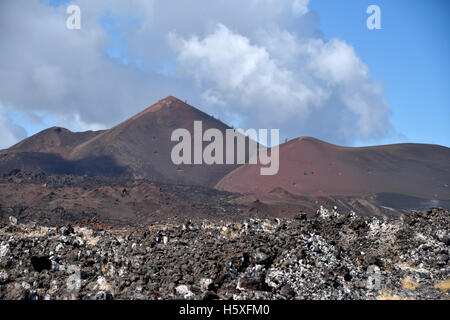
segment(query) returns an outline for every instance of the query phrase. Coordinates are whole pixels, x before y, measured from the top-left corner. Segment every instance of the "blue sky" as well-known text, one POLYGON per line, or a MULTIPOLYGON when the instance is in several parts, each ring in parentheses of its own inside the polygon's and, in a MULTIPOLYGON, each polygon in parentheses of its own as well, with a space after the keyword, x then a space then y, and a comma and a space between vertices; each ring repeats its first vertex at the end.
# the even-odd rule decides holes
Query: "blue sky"
MULTIPOLYGON (((449 122, 450 116, 450 90, 449 86, 450 68, 450 38, 448 34, 450 23, 447 14, 450 10, 450 2, 446 0, 376 0, 357 0, 333 1, 327 0, 312 0, 309 6, 311 10, 317 12, 320 18, 320 29, 326 39, 337 37, 346 41, 354 47, 357 53, 369 67, 372 77, 384 87, 386 96, 392 108, 392 121, 394 126, 404 137, 387 138, 377 142, 363 141, 354 141, 354 146, 386 143, 411 142, 429 143, 450 146, 450 138, 449 122), (380 7, 382 15, 382 30, 369 30, 366 26, 367 17, 366 8, 373 3, 380 7)), ((128 64, 126 53, 126 42, 122 37, 119 29, 114 27, 114 21, 107 14, 101 22, 111 35, 111 42, 106 51, 111 58, 120 58, 124 64, 128 64)), ((161 64, 161 69, 168 70, 174 65, 169 61, 161 64)))
MULTIPOLYGON (((17 20, 30 22, 19 30, 16 39, 24 39, 16 51, 24 51, 29 33, 30 49, 37 40, 43 52, 37 53, 27 58, 13 60, 15 54, 3 56, 3 69, 25 80, 10 84, 18 88, 27 85, 28 97, 21 92, 15 95, 0 89, 0 124, 10 128, 18 139, 54 125, 64 126, 74 131, 110 127, 170 93, 237 127, 280 127, 281 139, 309 135, 338 144, 357 146, 406 142, 429 143, 450 146, 450 131, 447 126, 450 118, 449 65, 450 43, 448 35, 450 2, 445 0, 343 0, 310 0, 307 14, 274 13, 281 7, 290 8, 292 2, 308 3, 308 0, 285 0, 271 3, 274 7, 255 7, 230 0, 227 8, 215 1, 197 2, 181 1, 178 9, 165 2, 144 1, 135 8, 125 2, 52 0, 41 0, 45 7, 29 7, 29 13, 37 21, 26 17, 17 20), (329 59, 336 48, 349 59, 349 72, 360 72, 359 58, 369 71, 369 76, 361 76, 361 84, 342 82, 332 85, 323 78, 322 69, 311 69, 311 76, 306 66, 317 65, 316 55, 322 52, 329 59), (77 33, 58 30, 59 34, 53 35, 55 23, 66 18, 65 7, 72 2, 82 7, 82 30, 77 33), (264 95, 252 94, 253 87, 241 87, 251 82, 262 83, 268 72, 272 79, 287 80, 279 86, 285 96, 272 99, 266 87, 256 88, 264 95), (373 3, 381 8, 381 30, 368 30, 366 26, 366 8, 373 3), (237 77, 224 78, 223 74, 232 71, 240 72, 243 66, 258 65, 236 89, 230 89, 237 77), (305 58, 295 50, 312 49, 306 39, 322 39, 314 33, 321 31, 325 42, 315 49, 319 50, 305 58), (230 60, 214 60, 224 42, 226 50, 236 45, 236 56, 230 60), (334 104, 335 99, 354 92, 363 99, 361 109, 341 99, 334 104), (296 100, 291 98, 304 83, 308 94, 315 91, 313 100, 296 100), (37 74, 64 78, 40 78, 32 87, 28 81, 37 74), (365 92, 365 87, 380 86, 382 93, 365 92), (331 99, 319 102, 321 89, 327 91, 331 99), (49 15, 54 20, 46 26, 39 14, 49 15), (74 55, 72 43, 85 43, 74 55), (292 50, 292 57, 284 55, 283 48, 277 51, 276 46, 292 50), (283 38, 287 33, 295 37, 295 42, 283 38), (44 44, 47 33, 56 38, 44 44), (41 28, 40 41, 33 32, 41 28), (267 32, 267 37, 261 37, 261 30, 267 32), (52 96, 49 91, 62 92, 52 96), (203 50, 200 57, 198 47, 203 50)), ((334 61, 329 74, 340 70, 339 61, 334 61)), ((3 11, 11 17, 18 7, 3 11)), ((4 32, 10 34, 14 29, 5 28, 4 32)))
POLYGON ((392 121, 397 130, 406 135, 408 139, 386 139, 386 143, 404 141, 429 143, 450 146, 450 35, 450 20, 448 16, 450 9, 450 1, 444 0, 378 0, 374 1, 356 0, 335 1, 323 0, 312 0, 309 8, 318 12, 320 17, 320 28, 326 37, 338 37, 344 39, 355 47, 358 54, 368 66, 373 78, 384 86, 386 95, 392 108, 392 121), (366 17, 365 10, 370 4, 377 4, 381 10, 382 30, 368 30, 365 26, 366 17))

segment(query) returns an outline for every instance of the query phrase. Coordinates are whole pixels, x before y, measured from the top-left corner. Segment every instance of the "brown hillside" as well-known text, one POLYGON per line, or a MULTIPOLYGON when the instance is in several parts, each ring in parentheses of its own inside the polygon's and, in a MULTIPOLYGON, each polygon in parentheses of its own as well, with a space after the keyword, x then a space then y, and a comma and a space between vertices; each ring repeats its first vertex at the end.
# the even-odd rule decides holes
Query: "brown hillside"
POLYGON ((293 194, 309 196, 347 195, 365 195, 381 193, 401 194, 428 199, 435 199, 446 200, 450 199, 450 149, 443 146, 419 144, 402 144, 356 148, 335 146, 313 138, 303 137, 291 141, 280 146, 280 168, 278 174, 273 176, 261 176, 259 165, 247 165, 240 167, 223 178, 217 185, 217 189, 243 193, 268 193, 279 187, 293 194))

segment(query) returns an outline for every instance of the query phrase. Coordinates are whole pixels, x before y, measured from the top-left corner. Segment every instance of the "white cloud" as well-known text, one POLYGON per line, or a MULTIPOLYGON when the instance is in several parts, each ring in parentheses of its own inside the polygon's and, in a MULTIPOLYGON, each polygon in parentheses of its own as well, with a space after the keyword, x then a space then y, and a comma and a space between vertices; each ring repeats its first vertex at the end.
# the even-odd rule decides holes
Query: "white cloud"
POLYGON ((208 89, 202 93, 201 97, 203 101, 209 105, 214 106, 225 106, 225 102, 224 102, 220 92, 215 91, 211 89, 208 89))
POLYGON ((80 115, 78 113, 74 115, 74 121, 77 127, 79 127, 81 131, 86 131, 90 130, 94 131, 108 129, 104 124, 98 123, 91 123, 93 122, 87 123, 81 119, 80 115))
POLYGON ((201 40, 196 37, 184 40, 173 35, 170 37, 172 45, 177 48, 179 61, 186 71, 204 84, 207 89, 205 103, 207 103, 212 91, 221 98, 222 104, 226 104, 233 109, 233 103, 239 102, 239 107, 232 110, 238 113, 248 113, 259 118, 266 124, 281 125, 294 112, 298 117, 304 119, 308 116, 309 106, 317 105, 320 101, 326 97, 326 92, 319 87, 309 87, 302 83, 295 80, 295 75, 290 70, 281 67, 272 59, 265 48, 250 43, 249 39, 241 35, 232 32, 223 25, 219 24, 215 32, 201 40), (267 113, 270 107, 274 107, 269 117, 267 113))
POLYGON ((310 135, 337 143, 350 143, 354 141, 382 137, 390 130, 389 107, 383 100, 383 91, 369 78, 369 71, 351 46, 341 40, 324 41, 318 29, 318 16, 308 9, 309 0, 257 0, 241 1, 179 0, 176 5, 167 1, 77 0, 81 10, 81 30, 67 30, 65 26, 66 13, 64 7, 50 8, 44 0, 2 2, 0 12, 0 39, 9 45, 0 50, 0 99, 12 110, 28 114, 40 112, 71 130, 104 128, 114 125, 165 96, 174 95, 228 122, 245 127, 279 127, 283 136, 310 135), (126 66, 117 59, 108 58, 104 51, 110 42, 110 35, 98 21, 107 13, 126 42, 120 51, 130 63, 126 66), (136 68, 135 60, 141 61, 140 68, 136 68))
POLYGON ((292 4, 292 10, 295 15, 300 16, 305 14, 309 11, 308 6, 310 0, 294 0, 292 4))
POLYGON ((361 79, 368 79, 368 68, 359 58, 352 47, 343 41, 336 39, 332 39, 328 42, 325 42, 321 39, 312 39, 304 47, 305 53, 309 56, 308 63, 310 68, 317 77, 335 84, 339 84, 346 83, 361 79))
POLYGON ((269 37, 263 37, 261 43, 256 43, 219 23, 215 31, 201 39, 195 36, 185 39, 173 34, 169 37, 171 44, 177 52, 178 61, 183 71, 194 78, 205 91, 202 96, 205 104, 216 104, 216 97, 220 97, 221 105, 227 105, 227 112, 237 113, 243 117, 247 116, 247 121, 239 125, 246 126, 278 126, 294 135, 302 131, 311 132, 319 124, 325 123, 326 127, 320 130, 331 132, 326 138, 336 141, 347 142, 357 139, 374 139, 382 137, 389 128, 389 107, 383 100, 381 89, 369 77, 368 68, 359 58, 352 47, 343 41, 336 39, 326 42, 321 39, 313 38, 298 39, 291 33, 281 30, 272 30, 266 33, 269 37), (332 118, 325 113, 333 113, 332 118))
POLYGON ((26 135, 26 131, 22 127, 15 124, 5 115, 5 110, 4 106, 0 102, 0 149, 8 148, 16 143, 21 139, 23 139, 26 135))
POLYGON ((106 57, 105 49, 109 40, 109 36, 99 23, 99 18, 106 12, 107 4, 100 2, 90 6, 92 2, 80 1, 82 21, 80 30, 67 30, 65 20, 68 16, 63 7, 51 8, 43 1, 17 1, 3 3, 0 12, 0 38, 9 45, 0 51, 0 98, 6 105, 26 114, 35 111, 43 111, 53 119, 66 118, 74 121, 60 124, 75 129, 78 124, 83 123, 87 128, 99 124, 110 126, 144 108, 161 97, 162 92, 154 92, 152 87, 158 80, 145 75, 136 68, 126 67, 118 61, 106 57), (82 123, 75 119, 78 114, 82 123))
POLYGON ((8 120, 4 116, 0 115, 0 138, 1 136, 0 143, 0 149, 4 149, 9 147, 16 143, 17 139, 10 129, 9 130, 9 125, 8 120))

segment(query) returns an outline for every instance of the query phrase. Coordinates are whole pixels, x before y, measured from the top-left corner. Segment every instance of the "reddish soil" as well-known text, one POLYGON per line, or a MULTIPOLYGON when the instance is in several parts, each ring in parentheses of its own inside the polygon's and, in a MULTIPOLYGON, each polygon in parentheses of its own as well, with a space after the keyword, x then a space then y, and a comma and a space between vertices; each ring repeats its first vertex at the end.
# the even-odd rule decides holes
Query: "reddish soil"
POLYGON ((264 195, 239 194, 198 186, 164 184, 143 180, 133 180, 114 178, 39 174, 19 171, 15 171, 0 178, 0 220, 8 220, 11 215, 23 222, 33 222, 50 225, 73 223, 104 228, 108 226, 142 226, 150 223, 184 219, 237 220, 247 217, 294 217, 301 212, 313 215, 322 206, 329 208, 338 207, 341 212, 355 211, 358 215, 383 216, 398 216, 411 209, 421 209, 438 206, 450 209, 450 201, 427 200, 413 197, 387 193, 367 196, 309 197, 294 195, 280 188, 264 195))
POLYGON ((280 146, 280 168, 278 174, 273 176, 260 176, 260 165, 245 165, 235 170, 223 178, 216 186, 220 190, 243 193, 266 194, 277 188, 281 188, 292 194, 308 196, 329 196, 333 195, 350 196, 367 195, 381 193, 390 193, 430 199, 450 200, 450 149, 442 146, 418 144, 403 144, 358 148, 340 147, 313 138, 303 137, 291 141, 280 146))

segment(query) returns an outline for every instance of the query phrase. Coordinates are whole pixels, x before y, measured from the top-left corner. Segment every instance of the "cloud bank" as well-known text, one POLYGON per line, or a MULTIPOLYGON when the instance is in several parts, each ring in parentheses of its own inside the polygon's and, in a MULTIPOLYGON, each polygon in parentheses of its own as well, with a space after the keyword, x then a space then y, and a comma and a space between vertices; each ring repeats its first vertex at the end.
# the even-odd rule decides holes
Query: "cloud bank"
MULTIPOLYGON (((179 0, 176 7, 164 1, 73 1, 81 7, 81 30, 68 30, 65 26, 66 14, 64 5, 53 7, 46 1, 18 1, 2 1, 0 5, 0 36, 7 45, 0 52, 0 97, 4 111, 13 110, 25 113, 37 112, 48 114, 57 124, 73 130, 96 129, 113 125, 167 95, 174 95, 223 120, 241 128, 280 128, 281 136, 291 138, 303 135, 309 135, 335 143, 348 144, 358 141, 382 139, 394 132, 389 120, 390 107, 384 99, 381 87, 371 79, 368 68, 350 45, 342 39, 325 40, 319 30, 319 17, 308 9, 309 0, 191 1, 179 0)), ((1 133, 6 145, 18 139, 18 135, 13 134, 11 121, 4 116, 0 119, 1 133)))

